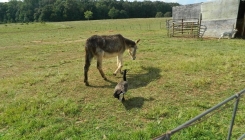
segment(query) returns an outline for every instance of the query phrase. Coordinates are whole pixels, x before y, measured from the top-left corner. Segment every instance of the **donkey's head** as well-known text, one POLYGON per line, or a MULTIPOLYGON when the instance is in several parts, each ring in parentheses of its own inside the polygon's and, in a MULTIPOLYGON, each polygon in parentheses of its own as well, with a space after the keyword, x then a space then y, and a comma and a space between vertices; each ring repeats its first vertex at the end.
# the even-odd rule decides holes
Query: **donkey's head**
POLYGON ((135 43, 128 48, 128 51, 133 60, 137 59, 136 58, 137 45, 140 40, 139 38, 136 42, 135 40, 135 43))

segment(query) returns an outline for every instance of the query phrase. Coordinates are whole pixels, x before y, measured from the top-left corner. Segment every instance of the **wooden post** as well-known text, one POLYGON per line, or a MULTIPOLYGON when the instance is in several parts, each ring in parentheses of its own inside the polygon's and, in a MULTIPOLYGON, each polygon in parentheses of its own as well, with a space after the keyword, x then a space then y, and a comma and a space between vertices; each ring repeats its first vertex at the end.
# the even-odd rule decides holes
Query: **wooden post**
POLYGON ((194 37, 195 37, 194 33, 193 32, 194 28, 193 30, 193 26, 194 22, 191 22, 191 36, 194 37))
POLYGON ((181 26, 182 30, 182 35, 183 33, 183 18, 181 22, 182 24, 182 28, 181 26))
POLYGON ((202 13, 200 13, 199 18, 198 27, 199 25, 198 30, 198 34, 197 32, 198 35, 198 39, 200 35, 201 22, 202 20, 202 13))
POLYGON ((172 30, 172 36, 174 36, 174 23, 173 21, 172 30))
POLYGON ((244 11, 244 15, 243 26, 241 36, 243 37, 245 30, 245 13, 244 11))

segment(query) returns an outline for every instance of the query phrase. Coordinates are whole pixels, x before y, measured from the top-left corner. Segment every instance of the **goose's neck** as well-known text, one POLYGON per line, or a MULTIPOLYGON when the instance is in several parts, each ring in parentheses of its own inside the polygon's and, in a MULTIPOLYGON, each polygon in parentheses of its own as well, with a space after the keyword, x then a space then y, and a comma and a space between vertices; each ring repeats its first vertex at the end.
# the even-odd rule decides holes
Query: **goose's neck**
POLYGON ((124 71, 123 74, 123 80, 126 81, 126 71, 124 71))

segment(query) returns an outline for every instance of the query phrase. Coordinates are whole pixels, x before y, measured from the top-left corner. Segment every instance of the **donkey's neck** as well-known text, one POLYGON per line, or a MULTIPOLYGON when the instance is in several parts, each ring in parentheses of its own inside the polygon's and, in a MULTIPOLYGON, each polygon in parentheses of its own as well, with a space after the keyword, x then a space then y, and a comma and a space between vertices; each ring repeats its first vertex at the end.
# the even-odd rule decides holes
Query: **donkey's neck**
POLYGON ((125 38, 124 37, 125 41, 127 47, 131 46, 135 46, 137 44, 135 42, 129 39, 125 38))
POLYGON ((123 81, 126 81, 126 70, 124 70, 123 75, 123 81))

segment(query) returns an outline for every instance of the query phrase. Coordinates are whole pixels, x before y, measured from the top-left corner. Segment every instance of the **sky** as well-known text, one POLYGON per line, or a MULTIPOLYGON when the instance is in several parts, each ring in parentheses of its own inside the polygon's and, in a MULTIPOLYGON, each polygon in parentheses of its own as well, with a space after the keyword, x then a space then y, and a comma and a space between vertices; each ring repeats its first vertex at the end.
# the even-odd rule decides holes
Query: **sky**
MULTIPOLYGON (((157 1, 172 2, 176 2, 182 5, 191 4, 203 2, 207 2, 212 0, 150 0, 153 1, 157 1)), ((8 0, 0 0, 0 2, 8 2, 8 0)), ((136 0, 139 1, 145 1, 143 0, 136 0)), ((130 1, 135 1, 133 0, 127 0, 130 1)))
POLYGON ((205 2, 212 1, 210 0, 160 0, 158 1, 171 2, 176 2, 182 5, 191 4, 205 2))

